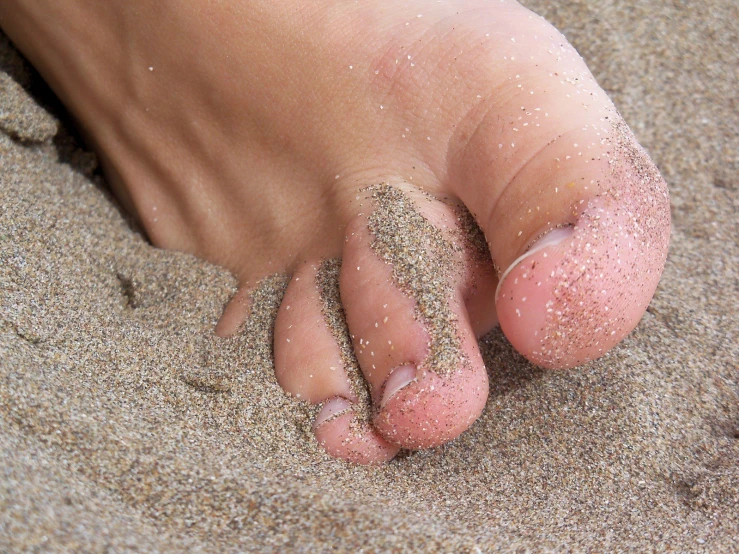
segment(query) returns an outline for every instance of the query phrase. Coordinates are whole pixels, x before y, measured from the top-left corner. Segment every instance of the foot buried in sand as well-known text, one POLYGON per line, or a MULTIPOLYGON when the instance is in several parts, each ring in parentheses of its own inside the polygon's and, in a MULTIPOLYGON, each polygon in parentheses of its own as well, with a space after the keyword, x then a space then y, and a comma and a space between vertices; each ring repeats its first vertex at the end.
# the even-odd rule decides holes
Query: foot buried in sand
POLYGON ((498 323, 516 349, 534 363, 551 368, 571 367, 602 355, 634 329, 654 292, 666 257, 670 227, 669 201, 665 183, 575 51, 551 25, 516 3, 465 0, 357 5, 321 2, 299 11, 289 2, 265 8, 247 0, 204 6, 182 3, 64 0, 51 5, 30 0, 9 0, 0 5, 0 25, 60 96, 97 152, 112 188, 156 246, 186 251, 228 268, 239 278, 241 291, 224 313, 219 334, 232 334, 248 311, 248 293, 260 279, 280 271, 292 275, 275 326, 275 370, 281 386, 299 399, 322 405, 315 426, 316 437, 331 455, 363 464, 389 461, 400 448, 424 448, 442 444, 466 430, 485 408, 488 378, 475 340, 498 323))

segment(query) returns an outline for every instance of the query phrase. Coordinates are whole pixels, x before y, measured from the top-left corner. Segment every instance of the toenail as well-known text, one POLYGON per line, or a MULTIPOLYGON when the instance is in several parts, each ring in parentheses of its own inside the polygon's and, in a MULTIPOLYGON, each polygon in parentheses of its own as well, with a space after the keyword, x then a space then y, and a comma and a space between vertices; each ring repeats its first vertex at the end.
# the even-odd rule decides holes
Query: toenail
POLYGON ((380 408, 384 407, 392 398, 396 394, 405 387, 416 379, 416 368, 412 365, 403 365, 397 367, 391 371, 390 375, 385 383, 383 395, 380 408))
POLYGON ((506 278, 511 271, 525 259, 544 248, 558 245, 559 244, 573 235, 574 231, 574 227, 570 225, 556 228, 548 232, 534 242, 523 255, 516 259, 500 277, 495 296, 496 304, 498 299, 500 289, 506 278))
POLYGON ((318 428, 319 426, 353 408, 353 403, 342 397, 336 397, 324 402, 324 403, 315 420, 313 426, 314 429, 318 428))

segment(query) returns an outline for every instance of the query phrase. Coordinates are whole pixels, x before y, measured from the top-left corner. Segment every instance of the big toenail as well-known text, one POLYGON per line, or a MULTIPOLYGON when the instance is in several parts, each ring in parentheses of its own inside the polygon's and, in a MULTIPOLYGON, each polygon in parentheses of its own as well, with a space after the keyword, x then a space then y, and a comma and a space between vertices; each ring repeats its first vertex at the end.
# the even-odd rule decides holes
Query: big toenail
POLYGON ((391 371, 390 375, 385 383, 383 395, 380 408, 384 407, 392 398, 395 394, 412 382, 416 379, 416 368, 412 365, 403 365, 397 367, 391 371))
POLYGON ((352 408, 353 404, 345 398, 341 397, 335 397, 325 402, 315 419, 313 426, 314 429, 318 428, 319 426, 333 418, 344 413, 352 408))
POLYGON ((534 242, 524 254, 518 258, 505 270, 501 276, 496 290, 495 299, 497 304, 498 297, 501 287, 509 273, 524 260, 544 248, 555 246, 572 236, 574 232, 574 227, 570 225, 556 228, 548 232, 534 242))

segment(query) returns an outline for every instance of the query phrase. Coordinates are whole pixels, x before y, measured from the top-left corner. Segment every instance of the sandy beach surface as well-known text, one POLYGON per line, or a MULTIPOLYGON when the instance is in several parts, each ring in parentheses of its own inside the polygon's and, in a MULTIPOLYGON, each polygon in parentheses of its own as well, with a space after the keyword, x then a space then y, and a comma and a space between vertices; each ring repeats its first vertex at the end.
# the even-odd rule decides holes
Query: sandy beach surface
POLYGON ((498 330, 481 340, 492 387, 486 410, 470 431, 448 445, 428 451, 402 454, 385 467, 357 467, 327 458, 311 436, 312 409, 289 398, 275 382, 271 359, 271 326, 285 279, 276 276, 257 293, 252 317, 235 339, 218 340, 211 331, 236 283, 227 272, 187 255, 155 249, 134 229, 106 191, 92 155, 79 147, 59 103, 6 39, 0 34, 0 552, 339 552, 739 551, 739 104, 739 8, 735 0, 696 2, 653 0, 529 1, 525 3, 561 28, 585 58, 662 171, 671 189, 674 230, 666 272, 648 312, 632 335, 603 359, 573 371, 540 371, 516 354, 498 330))

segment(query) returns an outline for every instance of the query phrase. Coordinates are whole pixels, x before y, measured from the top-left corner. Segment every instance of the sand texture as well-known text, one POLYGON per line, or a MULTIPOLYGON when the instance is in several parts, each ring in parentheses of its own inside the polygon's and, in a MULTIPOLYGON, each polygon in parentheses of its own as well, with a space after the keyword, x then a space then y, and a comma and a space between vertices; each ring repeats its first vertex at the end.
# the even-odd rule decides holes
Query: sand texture
POLYGON ((594 0, 562 1, 528 0, 529 5, 557 25, 580 50, 670 184, 674 230, 666 271, 654 300, 635 333, 602 360, 568 372, 540 371, 516 354, 497 330, 482 341, 492 391, 483 417, 457 441, 434 450, 402 455, 384 468, 355 467, 327 458, 316 444, 309 429, 313 410, 286 397, 273 377, 270 342, 272 321, 285 281, 276 277, 257 294, 254 314, 238 337, 223 341, 211 331, 236 282, 227 272, 186 255, 154 249, 130 224, 102 185, 93 156, 77 146, 63 111, 37 75, 0 34, 0 552, 324 552, 459 552, 628 551, 739 552, 739 245, 739 8, 735 0, 594 0))

